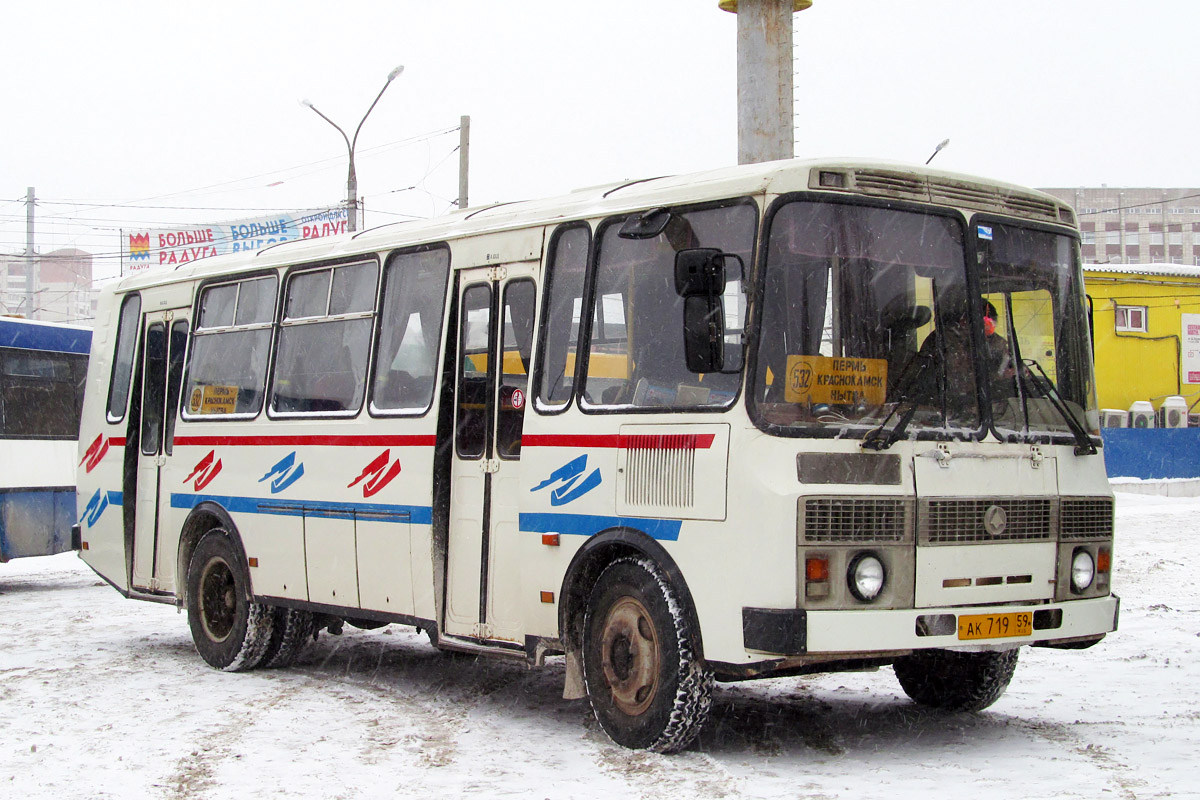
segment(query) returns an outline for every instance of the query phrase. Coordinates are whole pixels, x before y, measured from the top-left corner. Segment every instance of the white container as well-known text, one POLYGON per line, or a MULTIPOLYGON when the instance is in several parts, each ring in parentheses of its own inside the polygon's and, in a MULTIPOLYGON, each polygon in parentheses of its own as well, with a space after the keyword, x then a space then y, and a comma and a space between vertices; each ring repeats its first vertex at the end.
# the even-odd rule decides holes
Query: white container
POLYGON ((1136 428, 1155 428, 1155 411, 1152 404, 1148 401, 1136 401, 1130 406, 1129 413, 1129 427, 1136 428))
POLYGON ((1188 405, 1186 399, 1181 396, 1170 396, 1165 399, 1160 408, 1160 426, 1167 428, 1188 428, 1188 405))
POLYGON ((1128 412, 1118 409, 1100 409, 1101 426, 1107 428, 1123 428, 1128 427, 1128 412))

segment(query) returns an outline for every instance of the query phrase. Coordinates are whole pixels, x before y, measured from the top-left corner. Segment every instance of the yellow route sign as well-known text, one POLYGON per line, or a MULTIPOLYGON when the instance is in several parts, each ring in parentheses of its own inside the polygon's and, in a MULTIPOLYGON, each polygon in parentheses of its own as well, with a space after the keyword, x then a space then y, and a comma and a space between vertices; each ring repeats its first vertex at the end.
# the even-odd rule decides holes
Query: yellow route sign
POLYGON ((804 403, 853 404, 862 401, 871 405, 880 405, 885 402, 887 381, 887 362, 883 359, 877 359, 792 355, 787 359, 787 382, 784 396, 787 402, 804 403))
POLYGON ((213 385, 196 386, 191 393, 188 406, 189 412, 193 414, 230 414, 235 412, 239 388, 235 386, 213 385))

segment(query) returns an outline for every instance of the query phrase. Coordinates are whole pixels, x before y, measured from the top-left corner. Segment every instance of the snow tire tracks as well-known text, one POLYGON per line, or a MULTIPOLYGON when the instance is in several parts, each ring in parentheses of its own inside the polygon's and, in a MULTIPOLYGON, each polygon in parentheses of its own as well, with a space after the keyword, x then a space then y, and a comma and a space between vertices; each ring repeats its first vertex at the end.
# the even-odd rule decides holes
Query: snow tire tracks
POLYGON ((1016 724, 1056 745, 1065 746, 1071 753, 1082 757, 1112 779, 1119 789, 1122 800, 1149 800, 1153 798, 1170 797, 1171 793, 1164 794, 1136 775, 1140 769, 1126 761, 1110 748, 1089 741, 1076 727, 1086 725, 1079 721, 1074 726, 1033 720, 1022 720, 1016 724))

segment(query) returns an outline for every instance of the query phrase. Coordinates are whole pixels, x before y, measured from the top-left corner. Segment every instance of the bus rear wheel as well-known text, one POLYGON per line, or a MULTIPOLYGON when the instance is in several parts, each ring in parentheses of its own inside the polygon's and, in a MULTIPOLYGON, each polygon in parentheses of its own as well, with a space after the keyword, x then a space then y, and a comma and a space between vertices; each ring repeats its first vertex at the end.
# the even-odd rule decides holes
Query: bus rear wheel
POLYGON ((711 705, 712 675, 693 651, 688 621, 676 592, 651 560, 625 557, 607 566, 591 592, 584 622, 583 662, 587 694, 597 720, 611 739, 625 747, 669 753, 683 749, 696 737, 705 722, 711 705))
POLYGON ((189 625, 197 651, 210 666, 226 671, 242 671, 254 668, 261 662, 271 642, 274 621, 273 608, 249 600, 249 580, 237 549, 224 530, 214 528, 201 539, 189 562, 187 577, 187 606, 189 625))
POLYGON ((1009 685, 1015 671, 1019 649, 1015 649, 999 652, 963 652, 944 650, 924 650, 896 660, 893 666, 901 687, 910 698, 919 704, 948 711, 981 711, 996 702, 1009 685))
POLYGON ((302 655, 308 644, 312 641, 315 628, 314 615, 308 611, 281 607, 273 608, 274 621, 270 640, 259 666, 263 668, 285 668, 290 666, 302 655))

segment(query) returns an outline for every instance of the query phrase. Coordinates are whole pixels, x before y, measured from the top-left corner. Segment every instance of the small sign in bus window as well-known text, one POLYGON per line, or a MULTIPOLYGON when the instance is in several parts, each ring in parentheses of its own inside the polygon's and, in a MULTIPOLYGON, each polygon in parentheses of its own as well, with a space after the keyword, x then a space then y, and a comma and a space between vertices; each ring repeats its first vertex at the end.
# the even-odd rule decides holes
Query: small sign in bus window
POLYGON ((189 399, 189 413, 204 415, 209 414, 233 414, 236 410, 239 387, 222 385, 206 385, 194 387, 189 399))
POLYGON ((792 355, 787 359, 787 385, 785 391, 785 401, 795 403, 853 404, 862 401, 872 405, 882 405, 885 401, 887 381, 887 361, 879 359, 792 355))

